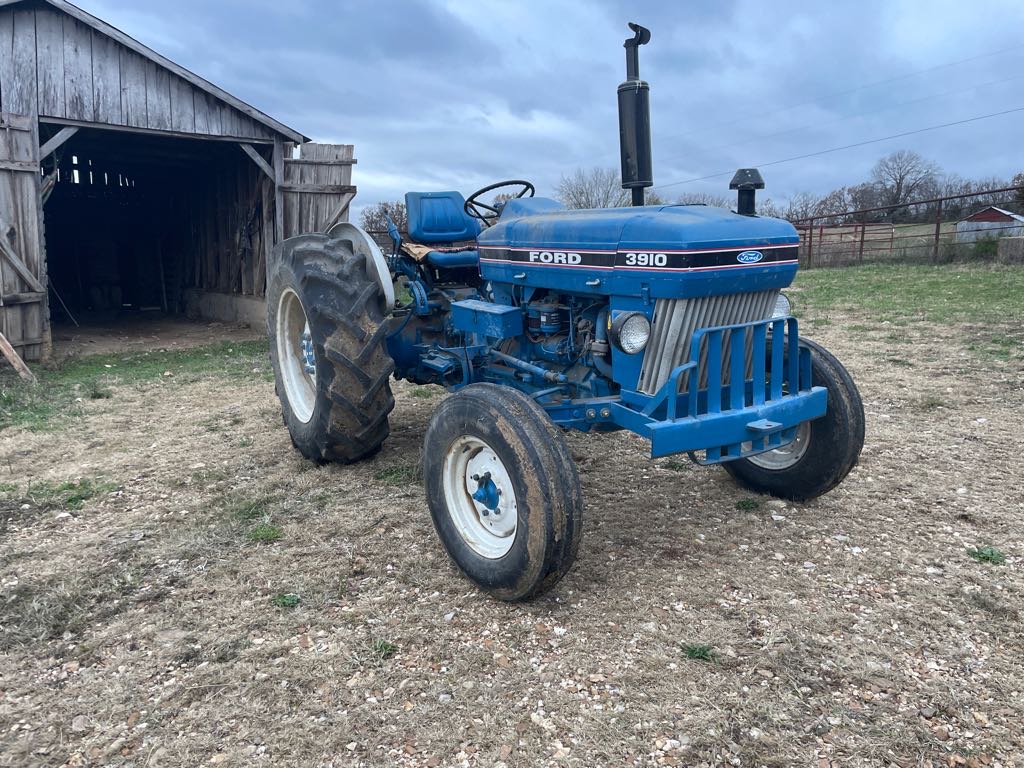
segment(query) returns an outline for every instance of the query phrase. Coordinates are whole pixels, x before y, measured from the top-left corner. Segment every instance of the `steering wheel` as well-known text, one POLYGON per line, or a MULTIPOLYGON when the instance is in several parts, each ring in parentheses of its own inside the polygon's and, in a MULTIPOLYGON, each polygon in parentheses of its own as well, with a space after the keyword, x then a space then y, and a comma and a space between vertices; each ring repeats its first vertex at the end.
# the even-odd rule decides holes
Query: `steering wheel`
POLYGON ((533 197, 535 193, 535 185, 523 180, 509 180, 493 184, 476 191, 466 200, 464 207, 465 212, 470 216, 489 224, 500 215, 499 208, 479 201, 478 198, 488 192, 508 186, 517 186, 521 188, 514 198, 533 197))

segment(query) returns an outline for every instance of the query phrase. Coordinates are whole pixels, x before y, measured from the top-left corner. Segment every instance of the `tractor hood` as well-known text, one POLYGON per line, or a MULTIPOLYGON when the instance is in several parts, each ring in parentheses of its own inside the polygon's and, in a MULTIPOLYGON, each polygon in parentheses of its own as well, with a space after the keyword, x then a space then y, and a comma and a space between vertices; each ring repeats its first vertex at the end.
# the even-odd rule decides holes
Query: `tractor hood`
POLYGON ((498 222, 478 236, 481 274, 489 280, 539 287, 603 294, 662 297, 682 297, 781 288, 790 284, 797 269, 799 237, 792 224, 778 219, 742 216, 723 209, 697 205, 654 206, 585 210, 564 210, 553 201, 537 198, 509 200, 498 222))

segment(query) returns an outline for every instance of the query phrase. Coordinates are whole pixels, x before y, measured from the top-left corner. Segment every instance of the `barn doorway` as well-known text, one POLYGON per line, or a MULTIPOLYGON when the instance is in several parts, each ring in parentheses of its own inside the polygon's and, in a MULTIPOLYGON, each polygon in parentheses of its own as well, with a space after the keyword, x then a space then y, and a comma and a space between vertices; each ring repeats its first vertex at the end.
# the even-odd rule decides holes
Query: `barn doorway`
MULTIPOLYGON (((55 342, 88 333, 98 337, 123 336, 150 336, 155 328, 176 328, 164 320, 184 321, 189 290, 198 287, 248 294, 261 293, 266 230, 273 203, 272 189, 262 173, 235 142, 189 139, 98 129, 81 128, 44 162, 43 201, 51 319, 55 342)), ((41 142, 61 127, 41 125, 41 142)))

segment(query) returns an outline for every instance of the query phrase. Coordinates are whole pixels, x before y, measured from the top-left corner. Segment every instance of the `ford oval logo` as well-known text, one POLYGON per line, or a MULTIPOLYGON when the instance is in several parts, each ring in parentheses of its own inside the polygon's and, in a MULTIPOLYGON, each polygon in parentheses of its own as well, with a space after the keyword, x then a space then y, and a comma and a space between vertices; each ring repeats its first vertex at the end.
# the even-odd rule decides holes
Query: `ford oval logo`
POLYGON ((759 251, 750 250, 740 253, 737 257, 737 261, 746 264, 753 264, 762 260, 765 256, 759 251))

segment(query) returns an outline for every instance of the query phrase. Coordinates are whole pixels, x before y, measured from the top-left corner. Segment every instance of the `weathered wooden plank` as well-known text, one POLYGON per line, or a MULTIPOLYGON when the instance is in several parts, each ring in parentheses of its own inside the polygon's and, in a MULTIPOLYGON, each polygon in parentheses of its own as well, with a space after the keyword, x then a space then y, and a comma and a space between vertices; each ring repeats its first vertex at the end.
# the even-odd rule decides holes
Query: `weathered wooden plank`
POLYGON ((4 92, 13 82, 13 63, 12 59, 13 37, 13 17, 10 11, 4 12, 0 11, 0 111, 4 110, 4 92))
POLYGON ((262 219, 261 223, 262 257, 255 269, 256 273, 256 279, 254 283, 254 294, 258 296, 265 295, 268 265, 272 264, 272 251, 275 241, 274 232, 275 186, 272 182, 262 182, 261 187, 262 219))
MULTIPOLYGON (((81 129, 72 125, 63 128, 46 142, 39 150, 39 160, 41 161, 46 158, 62 145, 81 129)), ((38 164, 35 164, 36 169, 38 172, 38 164)))
POLYGON ((252 145, 243 142, 239 144, 243 151, 251 158, 267 177, 274 181, 275 174, 273 169, 270 164, 266 161, 252 145))
MULTIPOLYGON (((225 135, 223 123, 223 118, 224 106, 209 94, 196 92, 195 97, 196 104, 202 102, 205 115, 205 134, 212 136, 221 136, 225 135)), ((198 112, 197 115, 197 131, 199 131, 198 124, 198 112)))
MULTIPOLYGON (((122 125, 101 124, 88 121, 80 121, 61 118, 53 118, 43 117, 41 122, 53 125, 69 125, 92 128, 96 128, 108 131, 125 132, 158 136, 170 136, 184 138, 196 138, 196 134, 192 134, 173 130, 162 130, 122 125)), ((244 142, 269 146, 273 141, 239 136, 227 136, 203 135, 203 138, 213 141, 238 142, 244 142)))
POLYGON ((0 306, 7 305, 24 304, 37 302, 41 302, 46 294, 39 292, 20 292, 0 296, 0 306))
POLYGON ((345 160, 313 160, 305 158, 287 159, 288 164, 297 166, 306 165, 312 165, 320 167, 325 166, 349 166, 357 164, 358 161, 354 158, 345 160))
POLYGON ((64 54, 63 15, 54 9, 43 5, 36 10, 36 34, 38 109, 40 114, 55 117, 66 117, 66 108, 64 70, 64 54))
POLYGON ((222 134, 239 135, 244 135, 241 125, 240 116, 238 112, 225 104, 219 104, 221 127, 222 134))
POLYGON ((146 60, 134 52, 121 48, 120 53, 121 116, 120 122, 125 125, 139 127, 147 127, 146 74, 146 60))
MULTIPOLYGON (((33 117, 4 114, 0 116, 0 159, 17 163, 35 164, 36 172, 0 170, 0 294, 22 293, 26 285, 30 291, 41 293, 46 291, 38 277, 41 268, 40 209, 36 122, 33 117)), ((41 304, 6 305, 0 312, 0 328, 11 340, 26 340, 41 337, 42 327, 41 304)), ((39 344, 26 341, 21 354, 27 357, 39 357, 39 344)))
POLYGON ((72 119, 94 120, 94 93, 92 67, 92 30, 69 16, 64 16, 63 21, 64 68, 65 116, 72 119))
MULTIPOLYGON (((31 132, 34 121, 34 117, 27 115, 4 112, 0 114, 0 127, 7 129, 12 129, 21 132, 31 132)), ((21 160, 32 157, 23 155, 17 148, 21 147, 20 141, 16 144, 5 144, 6 149, 0 151, 0 157, 7 159, 21 160)), ((4 138, 8 142, 18 141, 13 137, 9 136, 4 138)))
POLYGON ((275 193, 274 197, 275 207, 274 238, 274 244, 280 243, 286 238, 285 220, 286 222, 285 201, 286 196, 279 186, 284 183, 285 174, 284 155, 284 144, 279 140, 275 140, 273 155, 275 175, 275 193))
POLYGON ((170 73, 164 68, 153 62, 146 62, 146 86, 147 126, 152 129, 164 130, 171 129, 170 73))
MULTIPOLYGON (((31 175, 32 198, 36 213, 35 218, 35 235, 38 258, 36 274, 41 285, 45 287, 49 286, 47 254, 46 249, 44 200, 42 194, 42 177, 37 173, 31 175)), ((35 359, 49 360, 52 353, 52 330, 49 303, 49 293, 44 291, 40 303, 29 303, 28 322, 32 328, 39 327, 41 334, 41 345, 26 348, 26 352, 35 359)), ((40 123, 35 120, 32 125, 31 150, 34 154, 32 160, 38 165, 40 161, 38 155, 40 123)))
POLYGON ((300 134, 277 121, 170 60, 153 51, 114 27, 92 16, 66 0, 48 0, 49 4, 110 37, 126 48, 156 63, 189 82, 199 89, 256 120, 279 134, 297 142, 306 140, 300 134))
POLYGON ((94 118, 96 122, 118 124, 122 123, 123 117, 121 105, 121 84, 120 47, 113 39, 93 30, 92 37, 92 67, 94 98, 94 118))
POLYGON ((251 118, 241 113, 237 113, 238 117, 238 130, 241 135, 254 138, 273 138, 273 133, 264 126, 251 118))
POLYGON ((0 170, 17 171, 26 172, 39 173, 39 166, 29 161, 20 161, 0 160, 0 170))
POLYGON ((347 222, 349 219, 349 210, 351 202, 355 198, 355 193, 351 193, 346 195, 338 206, 334 213, 326 217, 326 221, 322 228, 325 232, 330 230, 336 224, 340 222, 347 222))
POLYGON ((186 81, 176 76, 171 75, 170 80, 170 113, 171 123, 170 127, 174 130, 189 133, 195 133, 196 129, 194 98, 195 88, 186 81))
POLYGON ((0 332, 0 351, 22 378, 27 381, 34 383, 37 381, 34 375, 4 335, 0 332))
POLYGON ((13 34, 11 54, 12 69, 11 73, 13 80, 4 82, 3 110, 33 116, 38 114, 36 30, 35 10, 30 7, 26 8, 18 7, 12 10, 13 20, 13 34))
POLYGON ((45 292, 45 288, 41 284, 19 255, 13 249, 6 241, 6 238, 0 236, 0 255, 14 270, 17 275, 29 286, 32 291, 39 292, 45 292))
POLYGON ((281 189, 288 192, 328 194, 343 194, 355 192, 356 188, 351 185, 313 184, 292 183, 281 185, 281 189))
POLYGON ((203 92, 195 91, 193 97, 195 132, 200 135, 208 135, 211 133, 210 126, 211 117, 207 94, 203 92))

